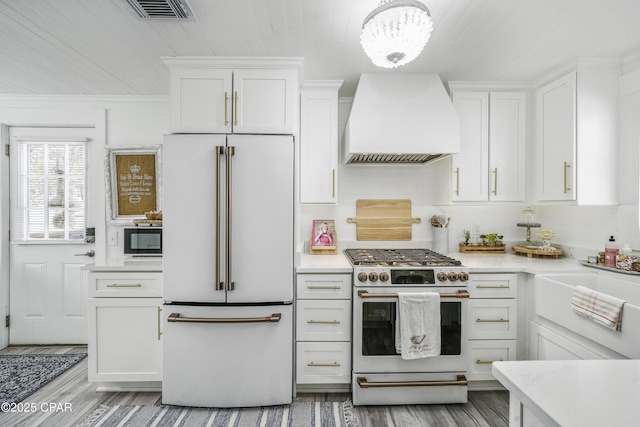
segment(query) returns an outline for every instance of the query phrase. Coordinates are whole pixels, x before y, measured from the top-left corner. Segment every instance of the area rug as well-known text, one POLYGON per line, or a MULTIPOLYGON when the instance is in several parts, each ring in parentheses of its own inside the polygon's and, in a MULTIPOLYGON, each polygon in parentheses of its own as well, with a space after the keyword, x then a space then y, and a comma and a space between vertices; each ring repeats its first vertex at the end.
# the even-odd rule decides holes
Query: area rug
POLYGON ((353 415, 351 411, 352 407, 350 402, 295 402, 289 405, 273 406, 250 408, 192 408, 166 405, 158 406, 126 406, 102 407, 94 412, 80 427, 112 427, 116 426, 129 427, 147 426, 216 427, 350 427, 353 415))
POLYGON ((0 355, 0 402, 13 403, 18 403, 41 388, 85 358, 87 353, 80 353, 76 354, 38 354, 16 355, 0 355))

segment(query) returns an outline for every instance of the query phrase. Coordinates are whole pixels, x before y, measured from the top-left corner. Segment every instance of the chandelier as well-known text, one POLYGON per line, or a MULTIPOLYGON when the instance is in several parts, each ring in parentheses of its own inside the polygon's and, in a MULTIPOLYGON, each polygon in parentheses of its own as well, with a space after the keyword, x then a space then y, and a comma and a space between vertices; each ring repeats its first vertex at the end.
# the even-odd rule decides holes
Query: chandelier
POLYGON ((380 0, 378 6, 364 19, 361 36, 361 44, 365 52, 376 66, 387 68, 394 68, 408 63, 415 59, 422 51, 430 37, 433 26, 428 8, 418 0, 380 0))

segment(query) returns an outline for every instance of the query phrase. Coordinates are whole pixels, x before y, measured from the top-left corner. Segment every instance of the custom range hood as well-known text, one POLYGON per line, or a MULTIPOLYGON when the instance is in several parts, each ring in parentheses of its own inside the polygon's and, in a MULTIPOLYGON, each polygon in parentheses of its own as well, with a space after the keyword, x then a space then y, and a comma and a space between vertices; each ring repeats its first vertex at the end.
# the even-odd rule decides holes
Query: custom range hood
POLYGON ((460 126, 459 119, 446 90, 438 75, 416 74, 362 74, 359 81, 344 135, 344 158, 346 163, 356 164, 389 163, 427 163, 460 152, 460 126))

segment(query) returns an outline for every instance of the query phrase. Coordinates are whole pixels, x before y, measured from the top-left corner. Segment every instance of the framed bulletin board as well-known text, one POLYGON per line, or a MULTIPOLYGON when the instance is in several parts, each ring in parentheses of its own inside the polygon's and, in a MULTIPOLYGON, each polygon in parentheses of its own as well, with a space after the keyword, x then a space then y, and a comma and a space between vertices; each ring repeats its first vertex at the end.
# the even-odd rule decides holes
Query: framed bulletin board
POLYGON ((135 219, 144 218, 145 212, 161 211, 161 146, 139 146, 135 147, 108 147, 105 163, 108 204, 107 202, 108 217, 112 223, 129 223, 135 219))

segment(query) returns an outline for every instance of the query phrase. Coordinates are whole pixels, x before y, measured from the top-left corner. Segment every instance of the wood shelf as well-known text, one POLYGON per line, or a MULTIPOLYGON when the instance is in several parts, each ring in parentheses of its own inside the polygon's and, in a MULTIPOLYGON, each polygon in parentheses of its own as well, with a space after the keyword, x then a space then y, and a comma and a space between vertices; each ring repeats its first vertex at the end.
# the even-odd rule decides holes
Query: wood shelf
POLYGON ((506 254, 506 245, 497 245, 493 246, 485 245, 470 245, 463 243, 459 243, 459 251, 462 253, 468 253, 491 254, 506 254))

